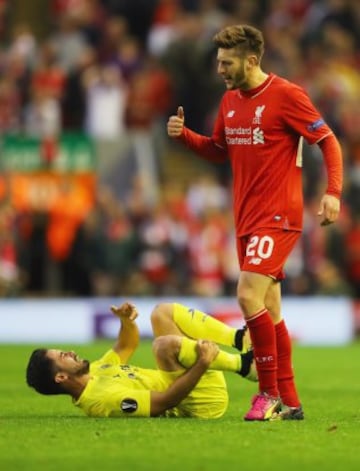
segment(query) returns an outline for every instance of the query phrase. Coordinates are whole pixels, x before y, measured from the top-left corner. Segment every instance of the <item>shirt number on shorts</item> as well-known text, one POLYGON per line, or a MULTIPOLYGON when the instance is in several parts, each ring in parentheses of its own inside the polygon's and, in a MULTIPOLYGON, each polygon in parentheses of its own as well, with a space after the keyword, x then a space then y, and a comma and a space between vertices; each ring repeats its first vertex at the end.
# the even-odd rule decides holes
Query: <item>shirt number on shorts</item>
POLYGON ((246 249, 246 256, 252 257, 256 256, 262 258, 260 259, 265 259, 269 258, 272 254, 274 246, 274 239, 266 235, 262 237, 256 236, 251 237, 246 249))

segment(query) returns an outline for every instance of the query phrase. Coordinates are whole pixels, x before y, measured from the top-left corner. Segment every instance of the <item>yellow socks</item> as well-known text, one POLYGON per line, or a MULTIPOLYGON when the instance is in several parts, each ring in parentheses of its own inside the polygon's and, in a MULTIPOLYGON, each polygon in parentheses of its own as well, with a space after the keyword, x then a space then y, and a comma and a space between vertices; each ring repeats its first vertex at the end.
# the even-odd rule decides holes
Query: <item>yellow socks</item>
MULTIPOLYGON (((242 363, 240 354, 234 354, 230 353, 220 350, 218 354, 211 364, 209 368, 215 370, 237 372, 238 374, 241 369, 242 363)), ((191 367, 195 362, 197 358, 196 347, 196 341, 183 336, 179 354, 178 361, 186 368, 191 367)))
POLYGON ((216 343, 233 347, 235 344, 235 337, 237 330, 200 311, 188 308, 179 304, 174 303, 174 307, 173 318, 175 323, 182 332, 189 337, 196 339, 203 339, 210 340, 216 343))

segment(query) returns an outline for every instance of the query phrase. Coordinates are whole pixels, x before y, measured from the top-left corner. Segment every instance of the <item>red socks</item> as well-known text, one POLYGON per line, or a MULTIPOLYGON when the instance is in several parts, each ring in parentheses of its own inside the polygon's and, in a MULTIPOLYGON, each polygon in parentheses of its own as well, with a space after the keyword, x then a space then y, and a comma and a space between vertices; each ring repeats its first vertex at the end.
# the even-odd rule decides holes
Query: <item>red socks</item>
POLYGON ((297 393, 294 381, 294 376, 291 359, 291 351, 292 353, 291 341, 284 320, 281 321, 281 322, 275 325, 277 352, 277 359, 278 369, 277 376, 278 386, 281 398, 284 404, 291 407, 300 407, 300 402, 297 393))
POLYGON ((247 323, 253 345, 255 358, 259 380, 259 390, 275 397, 280 396, 284 404, 291 407, 299 407, 300 403, 295 384, 291 358, 292 349, 291 342, 284 320, 274 326, 268 311, 265 309, 257 313, 251 318, 247 320, 247 323))
POLYGON ((263 309, 247 320, 247 323, 254 350, 254 355, 256 363, 259 380, 259 391, 278 398, 279 394, 277 383, 277 353, 275 328, 271 318, 267 310, 263 309))

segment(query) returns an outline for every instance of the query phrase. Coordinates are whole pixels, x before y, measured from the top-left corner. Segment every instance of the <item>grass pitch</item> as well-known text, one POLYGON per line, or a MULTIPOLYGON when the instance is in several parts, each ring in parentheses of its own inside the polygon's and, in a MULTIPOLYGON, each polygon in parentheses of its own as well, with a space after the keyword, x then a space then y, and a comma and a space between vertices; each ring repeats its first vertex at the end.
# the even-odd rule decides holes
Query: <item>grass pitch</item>
MULTIPOLYGON (((306 414, 306 421, 254 423, 244 422, 242 418, 249 407, 250 399, 257 387, 236 375, 226 374, 230 397, 230 407, 222 419, 211 421, 188 419, 89 419, 72 406, 69 397, 43 397, 30 390, 25 384, 24 371, 33 346, 0 345, 1 367, 0 398, 0 469, 5 471, 26 470, 104 471, 109 470, 134 471, 150 470, 159 471, 212 471, 249 470, 353 471, 360 469, 360 374, 359 343, 347 347, 331 348, 315 348, 295 347, 294 362, 297 374, 297 381, 306 414)), ((94 360, 111 345, 108 341, 85 346, 57 346, 74 349, 83 357, 94 360)), ((149 341, 144 341, 134 357, 132 363, 150 367, 154 366, 149 341)))

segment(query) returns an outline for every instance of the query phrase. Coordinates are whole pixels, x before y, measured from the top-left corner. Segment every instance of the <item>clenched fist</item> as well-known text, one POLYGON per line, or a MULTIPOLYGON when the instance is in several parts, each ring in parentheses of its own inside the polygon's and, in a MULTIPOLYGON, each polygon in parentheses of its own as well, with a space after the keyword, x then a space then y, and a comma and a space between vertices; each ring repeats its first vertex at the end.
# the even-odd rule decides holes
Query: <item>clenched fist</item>
POLYGON ((218 355, 219 349, 218 345, 211 341, 205 340, 198 340, 197 343, 196 348, 199 360, 203 361, 206 365, 210 365, 210 364, 216 357, 218 355))

